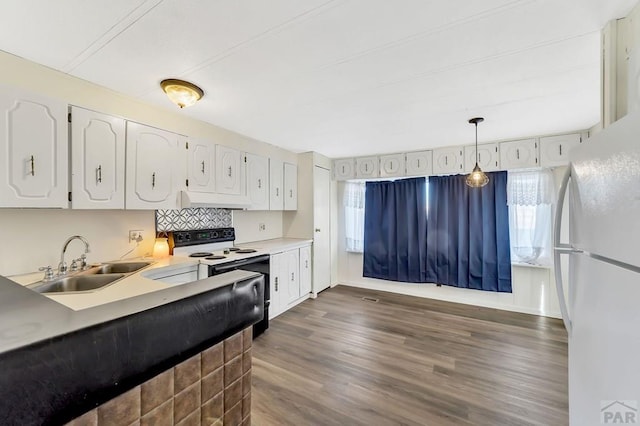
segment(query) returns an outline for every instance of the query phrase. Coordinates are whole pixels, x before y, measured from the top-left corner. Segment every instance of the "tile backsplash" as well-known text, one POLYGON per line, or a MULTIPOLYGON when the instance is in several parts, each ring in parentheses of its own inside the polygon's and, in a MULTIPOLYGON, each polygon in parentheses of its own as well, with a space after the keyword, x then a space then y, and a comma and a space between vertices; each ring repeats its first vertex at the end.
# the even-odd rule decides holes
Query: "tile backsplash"
POLYGON ((189 208, 178 210, 156 210, 156 232, 205 229, 225 227, 232 227, 232 215, 230 210, 219 208, 189 208))

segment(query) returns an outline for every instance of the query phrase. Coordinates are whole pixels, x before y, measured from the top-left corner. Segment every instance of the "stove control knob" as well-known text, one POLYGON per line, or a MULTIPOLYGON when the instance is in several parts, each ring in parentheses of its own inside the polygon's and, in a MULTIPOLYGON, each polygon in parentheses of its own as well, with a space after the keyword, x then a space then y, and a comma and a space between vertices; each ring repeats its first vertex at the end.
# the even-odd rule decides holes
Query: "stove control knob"
POLYGON ((186 240, 191 240, 191 235, 190 234, 186 234, 186 240))

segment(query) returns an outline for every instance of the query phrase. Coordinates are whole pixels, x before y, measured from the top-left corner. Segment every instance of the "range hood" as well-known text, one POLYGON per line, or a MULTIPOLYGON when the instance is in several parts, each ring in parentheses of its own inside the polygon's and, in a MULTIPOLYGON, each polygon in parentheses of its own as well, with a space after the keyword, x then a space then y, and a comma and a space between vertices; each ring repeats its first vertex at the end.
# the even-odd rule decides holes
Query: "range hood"
POLYGON ((181 191, 180 197, 181 203, 181 208, 202 207, 218 208, 237 209, 247 209, 251 204, 250 200, 247 196, 223 194, 204 193, 189 191, 181 191))

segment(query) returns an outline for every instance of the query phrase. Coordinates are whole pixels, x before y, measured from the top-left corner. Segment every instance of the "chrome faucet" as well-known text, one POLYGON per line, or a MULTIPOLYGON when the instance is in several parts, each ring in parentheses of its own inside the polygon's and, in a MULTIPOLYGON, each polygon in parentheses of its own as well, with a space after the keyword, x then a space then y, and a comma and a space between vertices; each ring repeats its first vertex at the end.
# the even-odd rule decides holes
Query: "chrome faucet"
MULTIPOLYGON (((75 235, 68 238, 65 242, 62 249, 60 263, 58 266, 58 275, 66 275, 68 270, 67 265, 64 258, 67 248, 71 241, 78 239, 82 241, 85 246, 85 250, 80 259, 81 261, 81 269, 86 269, 87 265, 86 258, 86 254, 90 252, 89 242, 83 237, 79 235, 75 235)), ((74 260, 72 265, 76 265, 76 260, 74 260)))

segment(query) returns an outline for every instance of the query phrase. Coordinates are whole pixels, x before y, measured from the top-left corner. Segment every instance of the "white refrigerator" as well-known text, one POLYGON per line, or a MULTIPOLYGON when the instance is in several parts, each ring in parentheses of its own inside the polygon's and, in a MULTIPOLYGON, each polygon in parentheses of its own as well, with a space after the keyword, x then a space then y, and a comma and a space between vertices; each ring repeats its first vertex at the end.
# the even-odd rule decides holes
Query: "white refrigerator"
POLYGON ((563 317, 569 338, 569 409, 571 426, 585 426, 607 424, 640 424, 639 408, 640 400, 640 111, 629 115, 588 139, 570 153, 571 164, 564 179, 556 212, 555 237, 555 267, 556 283, 563 317), (565 194, 569 200, 569 242, 560 242, 560 222, 565 194), (566 299, 562 280, 561 259, 563 255, 569 256, 569 267, 566 299))

